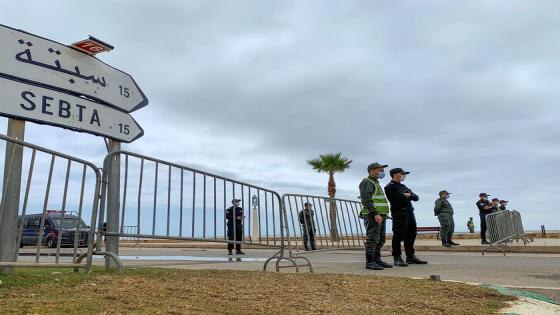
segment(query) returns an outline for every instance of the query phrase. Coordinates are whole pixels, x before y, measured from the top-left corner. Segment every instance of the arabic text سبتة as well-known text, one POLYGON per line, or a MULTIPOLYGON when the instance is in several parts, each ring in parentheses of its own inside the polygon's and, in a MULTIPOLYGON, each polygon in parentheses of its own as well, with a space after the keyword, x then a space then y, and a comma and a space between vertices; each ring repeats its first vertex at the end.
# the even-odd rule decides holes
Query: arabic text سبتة
MULTIPOLYGON (((58 59, 54 61, 54 65, 49 64, 40 62, 33 60, 33 58, 30 49, 33 45, 30 41, 25 41, 19 38, 18 43, 27 47, 24 51, 20 52, 15 55, 16 60, 25 63, 55 71, 76 77, 82 79, 86 81, 90 81, 103 87, 106 87, 107 85, 104 77, 99 78, 92 75, 87 76, 82 74, 78 66, 74 67, 73 71, 63 68, 60 63, 58 59)), ((60 55, 62 53, 60 51, 49 47, 48 51, 52 54, 60 55)), ((70 77, 69 82, 73 84, 77 81, 70 77)))

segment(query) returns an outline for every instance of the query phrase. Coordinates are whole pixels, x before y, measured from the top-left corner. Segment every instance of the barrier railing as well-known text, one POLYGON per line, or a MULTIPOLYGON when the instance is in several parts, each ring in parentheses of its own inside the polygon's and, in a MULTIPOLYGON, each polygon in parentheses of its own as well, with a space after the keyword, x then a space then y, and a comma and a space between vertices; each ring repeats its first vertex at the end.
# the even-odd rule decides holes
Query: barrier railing
POLYGON ((4 170, 5 180, 2 184, 2 198, 1 205, 4 214, 10 213, 8 209, 8 189, 19 189, 22 193, 21 198, 12 205, 18 207, 17 215, 10 217, 4 216, 3 226, 14 239, 7 242, 12 244, 2 244, 4 251, 14 251, 14 257, 0 262, 0 267, 66 267, 91 269, 93 252, 93 243, 98 207, 101 174, 95 165, 87 161, 9 137, 0 135, 7 148, 7 157, 13 157, 16 153, 23 157, 21 168, 22 172, 21 181, 11 174, 15 166, 9 164, 4 170), (87 257, 85 264, 80 263, 87 257), (84 222, 90 222, 88 227, 84 222), (87 247, 86 251, 82 250, 83 247, 87 247))
POLYGON ((352 249, 363 248, 363 243, 366 231, 362 221, 359 217, 361 206, 360 202, 349 200, 308 195, 290 194, 284 194, 282 199, 287 217, 287 225, 293 233, 288 236, 288 241, 290 252, 294 251, 299 252, 302 250, 315 248, 319 251, 337 249, 352 249), (309 210, 304 210, 306 202, 311 204, 312 215, 309 215, 309 210))
POLYGON ((532 237, 526 235, 524 229, 520 212, 516 211, 517 210, 512 210, 511 213, 514 227, 515 235, 513 239, 518 241, 519 240, 523 241, 524 245, 527 245, 528 243, 533 241, 532 237))
POLYGON ((521 214, 514 210, 512 211, 500 211, 489 214, 486 215, 487 231, 487 235, 489 243, 489 246, 482 249, 482 256, 486 251, 495 249, 500 251, 506 256, 505 250, 511 250, 508 245, 515 240, 522 240, 526 246, 529 243, 530 239, 525 235, 522 223, 521 214))
MULTIPOLYGON (((129 234, 134 235, 138 234, 138 226, 122 226, 123 233, 125 234, 129 234)), ((122 240, 140 240, 136 237, 123 237, 122 240)))
MULTIPOLYGON (((278 249, 276 253, 265 262, 264 270, 271 261, 276 261, 276 270, 286 267, 300 268, 294 258, 285 255, 285 233, 289 232, 284 222, 286 220, 279 194, 269 189, 217 175, 193 168, 147 156, 125 151, 108 153, 104 163, 99 226, 97 232, 109 242, 118 242, 119 238, 178 240, 189 242, 205 242, 231 244, 230 246, 245 245, 256 247, 278 249), (228 224, 225 212, 232 204, 232 199, 239 199, 242 216, 238 224, 228 224), (114 218, 105 214, 105 207, 110 207, 110 198, 117 198, 118 217, 114 218), (108 185, 110 179, 117 174, 122 185, 108 185), (121 167, 114 173, 112 160, 120 159, 121 167), (109 220, 117 219, 117 222, 107 222, 107 229, 102 228, 105 216, 109 220), (125 226, 137 226, 135 233, 125 230, 125 226), (281 266, 280 261, 289 261, 290 266, 281 266)), ((102 246, 101 237, 98 237, 96 247, 99 252, 102 246)), ((112 211, 108 208, 107 214, 112 211)))

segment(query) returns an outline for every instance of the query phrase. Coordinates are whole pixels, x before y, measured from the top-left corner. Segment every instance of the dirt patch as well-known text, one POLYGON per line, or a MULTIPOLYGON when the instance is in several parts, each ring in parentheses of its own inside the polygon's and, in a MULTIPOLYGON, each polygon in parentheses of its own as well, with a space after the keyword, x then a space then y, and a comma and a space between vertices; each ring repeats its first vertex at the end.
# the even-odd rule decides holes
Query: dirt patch
POLYGON ((191 314, 195 313, 246 314, 273 313, 306 314, 385 314, 389 313, 410 314, 490 314, 505 306, 505 302, 514 299, 499 294, 494 290, 454 283, 371 276, 319 274, 288 274, 234 271, 204 271, 142 268, 138 269, 128 269, 124 275, 103 273, 99 270, 89 274, 80 273, 43 271, 25 272, 10 276, 0 276, 4 283, 0 288, 0 313, 46 313, 117 314, 191 314))

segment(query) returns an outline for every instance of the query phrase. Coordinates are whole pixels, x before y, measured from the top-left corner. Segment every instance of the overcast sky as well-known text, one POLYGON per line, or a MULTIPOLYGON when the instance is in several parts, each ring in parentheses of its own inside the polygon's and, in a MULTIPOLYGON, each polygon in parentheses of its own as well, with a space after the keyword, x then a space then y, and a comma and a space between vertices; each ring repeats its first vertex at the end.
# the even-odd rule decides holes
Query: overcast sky
MULTIPOLYGON (((375 161, 412 171, 405 183, 421 197, 415 208, 420 225, 438 225, 432 209, 439 190, 451 190, 458 230, 464 230, 468 216, 478 217, 475 203, 481 191, 510 201, 510 207, 522 211, 526 230, 537 230, 543 223, 550 229, 560 229, 558 163, 560 159, 558 111, 560 60, 560 3, 554 1, 164 1, 53 1, 1 2, 0 23, 68 44, 92 35, 114 45, 116 50, 98 56, 101 60, 132 75, 149 99, 149 105, 132 114, 145 130, 145 136, 123 148, 262 185, 279 191, 325 195, 327 175, 314 173, 304 162, 322 153, 339 152, 354 161, 347 172, 336 175, 338 196, 355 199, 368 163, 375 161)), ((29 123, 25 140, 81 157, 101 165, 105 149, 102 138, 29 123)), ((0 129, 6 130, 7 119, 1 118, 0 129)))

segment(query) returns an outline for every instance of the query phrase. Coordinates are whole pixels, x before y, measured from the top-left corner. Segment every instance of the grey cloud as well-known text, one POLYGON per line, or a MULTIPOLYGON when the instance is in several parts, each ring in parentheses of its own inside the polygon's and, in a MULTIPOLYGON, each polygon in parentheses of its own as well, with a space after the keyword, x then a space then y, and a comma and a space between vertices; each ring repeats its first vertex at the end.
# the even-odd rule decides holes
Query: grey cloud
MULTIPOLYGON (((336 176, 340 195, 354 198, 366 164, 375 160, 412 170, 408 184, 422 195, 417 207, 420 222, 436 224, 430 212, 436 192, 444 188, 455 192, 453 201, 459 206, 458 216, 477 215, 474 206, 478 193, 485 190, 504 197, 525 211, 531 230, 543 222, 560 222, 556 209, 560 153, 556 144, 560 131, 555 101, 560 96, 557 88, 560 48, 556 2, 471 1, 462 3, 402 1, 340 1, 282 2, 233 1, 216 3, 203 1, 168 1, 156 4, 146 1, 97 2, 93 4, 60 1, 57 7, 65 21, 41 23, 37 16, 52 9, 38 1, 22 16, 15 5, 6 5, 0 16, 7 23, 66 43, 90 33, 115 44, 117 50, 99 58, 132 74, 151 100, 149 106, 133 114, 147 132, 145 137, 124 148, 236 177, 284 191, 298 190, 315 194, 325 193, 326 176, 312 172, 304 161, 325 152, 341 152, 355 161, 350 171, 336 176), (75 12, 88 12, 94 19, 84 18, 75 12)), ((29 138, 100 161, 104 153, 101 140, 86 136, 75 137, 66 131, 48 131, 53 137, 44 138, 32 133, 29 138)))

